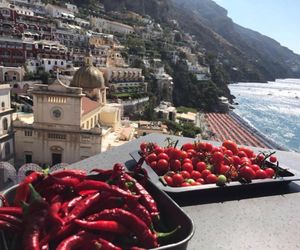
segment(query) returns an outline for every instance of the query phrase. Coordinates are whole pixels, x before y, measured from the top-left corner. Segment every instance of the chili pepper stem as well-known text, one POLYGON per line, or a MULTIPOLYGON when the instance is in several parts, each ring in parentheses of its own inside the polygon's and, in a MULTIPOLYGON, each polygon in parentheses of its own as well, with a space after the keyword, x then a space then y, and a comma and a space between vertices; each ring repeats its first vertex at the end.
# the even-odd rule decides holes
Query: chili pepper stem
POLYGON ((169 232, 159 232, 155 231, 156 235, 157 235, 158 239, 162 239, 170 236, 176 233, 181 227, 180 225, 178 226, 173 230, 169 232))

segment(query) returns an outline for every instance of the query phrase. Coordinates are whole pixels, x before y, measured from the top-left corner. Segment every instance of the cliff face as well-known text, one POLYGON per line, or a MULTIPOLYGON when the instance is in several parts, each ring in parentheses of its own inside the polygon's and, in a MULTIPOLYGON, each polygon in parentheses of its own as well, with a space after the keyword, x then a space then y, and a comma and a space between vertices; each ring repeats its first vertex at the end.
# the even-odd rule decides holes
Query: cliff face
POLYGON ((107 10, 120 10, 125 9, 134 11, 143 14, 148 14, 160 22, 164 22, 170 19, 176 19, 180 25, 182 31, 195 35, 200 45, 206 48, 207 52, 214 56, 218 56, 228 76, 230 81, 245 81, 249 80, 256 81, 262 81, 271 80, 275 78, 294 77, 300 77, 300 56, 295 54, 290 50, 282 46, 274 40, 257 32, 242 27, 234 23, 227 15, 227 11, 211 0, 101 0, 107 10))

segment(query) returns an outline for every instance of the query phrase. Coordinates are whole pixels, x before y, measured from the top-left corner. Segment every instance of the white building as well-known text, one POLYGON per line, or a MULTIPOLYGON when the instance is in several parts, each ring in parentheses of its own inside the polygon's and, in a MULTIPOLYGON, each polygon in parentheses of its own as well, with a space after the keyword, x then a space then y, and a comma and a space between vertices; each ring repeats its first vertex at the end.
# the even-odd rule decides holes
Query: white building
POLYGON ((20 118, 14 121, 14 127, 16 134, 16 158, 18 165, 30 162, 41 164, 49 164, 53 165, 60 162, 73 163, 102 152, 103 150, 103 142, 109 135, 117 130, 121 126, 120 109, 106 104, 106 89, 103 76, 100 70, 92 65, 92 59, 90 56, 85 58, 85 65, 76 72, 69 87, 63 83, 58 79, 51 85, 38 84, 34 86, 32 92, 34 106, 33 113, 33 119, 26 122, 20 118))
POLYGON ((93 29, 99 32, 116 33, 122 34, 126 35, 134 33, 134 28, 131 26, 121 23, 115 21, 111 21, 106 19, 95 17, 91 17, 90 20, 91 25, 93 29))
POLYGON ((68 3, 65 3, 66 8, 72 12, 75 13, 79 13, 78 8, 76 5, 68 3))
POLYGON ((10 85, 8 84, 1 84, 0 87, 0 106, 1 104, 0 113, 0 155, 1 161, 6 161, 11 163, 14 164, 14 136, 12 128, 12 117, 13 109, 11 109, 10 90, 10 85))
POLYGON ((57 18, 70 19, 75 19, 74 12, 70 10, 69 9, 54 5, 48 4, 47 4, 45 8, 46 12, 52 17, 57 18))
POLYGON ((53 72, 64 70, 72 67, 72 62, 65 59, 64 59, 43 58, 39 59, 35 59, 27 60, 27 64, 26 67, 28 72, 36 73, 40 70, 50 73, 55 73, 53 72))

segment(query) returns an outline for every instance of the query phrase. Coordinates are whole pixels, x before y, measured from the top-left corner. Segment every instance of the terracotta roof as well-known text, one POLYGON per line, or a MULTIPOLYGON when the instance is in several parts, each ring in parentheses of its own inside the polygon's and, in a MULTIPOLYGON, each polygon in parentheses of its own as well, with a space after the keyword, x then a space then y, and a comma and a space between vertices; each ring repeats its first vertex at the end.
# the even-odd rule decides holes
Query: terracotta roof
POLYGON ((84 115, 100 107, 101 105, 101 104, 86 97, 83 97, 82 100, 82 107, 83 115, 84 115))

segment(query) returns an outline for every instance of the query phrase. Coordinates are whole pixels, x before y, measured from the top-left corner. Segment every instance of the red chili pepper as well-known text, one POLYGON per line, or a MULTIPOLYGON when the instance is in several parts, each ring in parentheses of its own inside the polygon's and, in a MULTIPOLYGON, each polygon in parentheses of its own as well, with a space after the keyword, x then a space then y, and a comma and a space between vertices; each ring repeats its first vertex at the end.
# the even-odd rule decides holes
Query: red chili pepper
POLYGON ((18 216, 22 216, 23 212, 22 208, 18 207, 0 207, 0 214, 8 214, 18 216))
POLYGON ((63 219, 58 214, 61 208, 62 204, 62 197, 59 195, 57 195, 51 202, 49 209, 49 211, 48 215, 51 222, 54 228, 58 228, 62 226, 64 223, 63 219))
POLYGON ((95 240, 91 240, 93 241, 91 242, 94 247, 96 247, 96 249, 107 250, 122 250, 121 248, 116 246, 112 243, 104 239, 100 238, 99 238, 95 240))
POLYGON ((12 215, 6 214, 0 214, 0 220, 2 220, 18 226, 22 223, 22 220, 12 215))
POLYGON ((36 182, 38 180, 43 178, 44 176, 44 174, 40 172, 32 172, 32 173, 25 177, 25 178, 21 184, 17 187, 16 193, 14 201, 14 205, 16 206, 20 206, 22 203, 22 201, 26 202, 29 192, 29 184, 36 182))
POLYGON ((136 215, 137 216, 142 220, 144 221, 147 226, 151 228, 153 226, 150 214, 146 208, 141 204, 138 201, 131 199, 126 198, 125 201, 128 206, 129 211, 136 215))
POLYGON ((61 214, 64 216, 68 216, 69 212, 77 203, 78 202, 84 198, 82 196, 78 196, 76 197, 75 197, 69 201, 66 201, 62 204, 61 209, 61 214))
POLYGON ((98 190, 81 190, 83 191, 79 191, 79 195, 81 196, 85 196, 97 193, 98 192, 100 191, 98 190))
POLYGON ((120 223, 123 225, 138 238, 141 245, 142 246, 148 248, 158 247, 157 237, 154 233, 153 235, 151 231, 148 227, 140 218, 130 212, 123 209, 117 208, 113 209, 106 209, 97 214, 94 218, 104 220, 112 220, 120 223))
POLYGON ((132 177, 129 174, 125 173, 124 174, 124 178, 125 176, 126 180, 131 182, 134 184, 132 188, 137 194, 141 195, 141 198, 140 198, 142 205, 144 205, 150 213, 151 217, 156 217, 159 215, 159 211, 157 207, 157 205, 154 199, 153 198, 144 187, 140 184, 132 177))
POLYGON ((7 230, 14 231, 16 232, 21 230, 20 226, 15 225, 3 220, 0 220, 0 230, 7 230))
POLYGON ((102 198, 102 197, 99 192, 95 194, 91 195, 78 202, 76 206, 74 207, 67 217, 64 218, 64 222, 67 223, 75 219, 79 218, 90 208, 102 198))
POLYGON ((109 185, 108 183, 100 181, 90 180, 84 180, 75 187, 75 191, 78 192, 84 190, 89 190, 94 189, 96 190, 109 192, 115 195, 123 197, 127 197, 134 198, 138 199, 140 197, 136 195, 134 195, 114 185, 109 185))
POLYGON ((9 207, 9 203, 6 198, 6 197, 1 194, 0 195, 0 199, 2 202, 2 206, 5 207, 9 207))
POLYGON ((64 240, 57 246, 56 250, 70 250, 84 243, 84 238, 82 236, 78 235, 72 235, 64 240))
POLYGON ((70 177, 81 179, 85 179, 87 175, 86 172, 87 171, 79 170, 71 170, 67 169, 69 170, 62 170, 54 172, 50 174, 51 176, 59 178, 70 177))
POLYGON ((112 232, 118 234, 124 234, 122 235, 129 233, 127 229, 122 225, 119 223, 118 222, 109 220, 109 221, 104 220, 92 221, 88 221, 80 220, 76 219, 74 222, 79 226, 85 229, 96 230, 104 231, 108 232, 112 232))
POLYGON ((51 178, 53 178, 54 182, 58 184, 67 186, 74 187, 80 183, 80 179, 78 178, 72 177, 68 177, 58 178, 51 175, 51 178))

